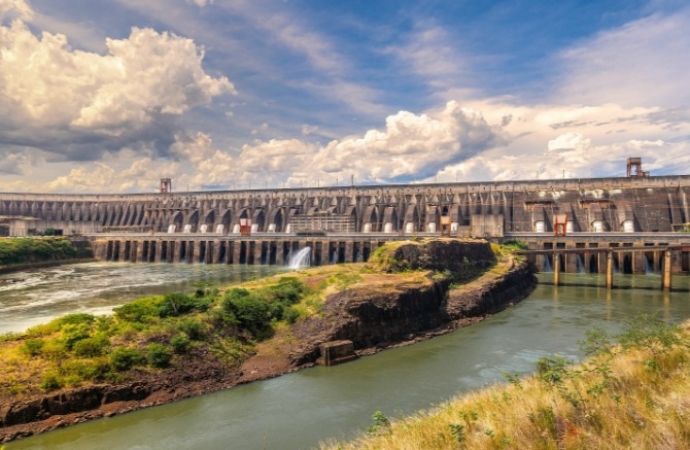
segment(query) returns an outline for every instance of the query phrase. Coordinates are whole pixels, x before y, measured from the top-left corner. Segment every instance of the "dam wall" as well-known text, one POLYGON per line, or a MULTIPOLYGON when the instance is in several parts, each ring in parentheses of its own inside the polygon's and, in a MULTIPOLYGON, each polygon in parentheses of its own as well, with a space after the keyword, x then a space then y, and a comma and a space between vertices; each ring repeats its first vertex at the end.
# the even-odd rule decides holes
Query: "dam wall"
POLYGON ((111 233, 151 233, 240 235, 239 221, 245 219, 251 233, 293 234, 298 232, 325 231, 331 233, 382 233, 402 235, 443 232, 454 236, 501 237, 509 233, 541 232, 548 233, 554 231, 556 215, 567 215, 567 232, 671 232, 683 229, 690 220, 688 197, 690 193, 690 175, 676 176, 575 179, 464 183, 356 186, 291 189, 267 189, 114 195, 0 193, 0 234, 19 236, 43 232, 50 228, 65 235, 111 233))

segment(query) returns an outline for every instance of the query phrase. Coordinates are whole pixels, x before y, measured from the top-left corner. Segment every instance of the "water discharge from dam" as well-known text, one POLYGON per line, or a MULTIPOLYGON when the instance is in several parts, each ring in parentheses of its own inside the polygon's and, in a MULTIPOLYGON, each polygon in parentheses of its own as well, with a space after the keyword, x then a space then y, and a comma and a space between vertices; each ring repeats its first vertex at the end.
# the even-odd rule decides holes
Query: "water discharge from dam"
MULTIPOLYGON (((564 274, 564 282, 590 285, 557 287, 541 283, 532 295, 521 303, 479 323, 447 335, 406 347, 388 350, 350 363, 328 368, 318 367, 204 396, 111 418, 93 421, 8 444, 6 450, 27 449, 162 449, 175 448, 234 449, 294 449, 313 448, 326 439, 351 437, 371 424, 371 413, 380 410, 390 417, 408 415, 441 402, 456 394, 504 381, 502 372, 532 373, 535 359, 556 353, 571 359, 580 358, 577 341, 583 339, 586 331, 597 325, 610 331, 621 330, 625 319, 641 313, 656 314, 662 319, 677 322, 690 317, 690 304, 687 291, 666 293, 658 290, 659 276, 619 276, 616 283, 635 288, 606 290, 602 276, 584 274, 564 274)), ((689 279, 676 277, 673 282, 687 289, 689 279)), ((540 280, 548 283, 554 275, 542 274, 540 280)), ((141 270, 141 266, 132 266, 132 271, 141 270)))

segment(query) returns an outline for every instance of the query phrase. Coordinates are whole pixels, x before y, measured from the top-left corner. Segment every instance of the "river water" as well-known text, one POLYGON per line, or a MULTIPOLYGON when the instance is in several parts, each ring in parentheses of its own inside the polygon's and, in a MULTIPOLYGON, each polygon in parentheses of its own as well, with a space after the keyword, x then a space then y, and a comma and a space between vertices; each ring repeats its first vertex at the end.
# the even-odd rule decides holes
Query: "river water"
MULTIPOLYGON (((328 368, 318 367, 204 396, 111 418, 94 421, 8 444, 7 450, 26 449, 292 449, 313 448, 326 439, 354 437, 371 423, 371 413, 380 410, 390 417, 407 415, 441 402, 456 394, 504 381, 504 371, 532 372, 535 359, 556 353, 574 360, 581 357, 577 343, 595 325, 613 332, 620 330, 626 318, 642 313, 655 314, 666 321, 677 322, 690 317, 689 292, 664 293, 658 289, 659 276, 616 276, 616 284, 636 287, 609 291, 601 286, 603 279, 595 275, 565 275, 565 282, 592 285, 553 287, 548 273, 531 296, 519 304, 480 323, 434 339, 406 347, 389 350, 342 365, 328 368)), ((677 277, 675 287, 687 289, 688 279, 677 277)))
POLYGON ((0 334, 22 331, 31 326, 68 313, 82 312, 96 314, 106 314, 111 312, 112 308, 139 297, 178 291, 191 291, 201 284, 216 285, 242 281, 278 271, 275 267, 261 266, 245 266, 165 264, 86 263, 0 275, 0 334))

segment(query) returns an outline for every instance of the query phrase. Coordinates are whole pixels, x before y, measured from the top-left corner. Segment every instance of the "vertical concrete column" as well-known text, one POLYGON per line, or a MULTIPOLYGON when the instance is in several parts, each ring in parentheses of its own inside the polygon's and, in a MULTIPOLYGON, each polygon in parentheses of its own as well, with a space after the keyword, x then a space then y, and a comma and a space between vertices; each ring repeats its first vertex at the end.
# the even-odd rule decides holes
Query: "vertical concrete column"
POLYGON ((212 253, 211 258, 210 260, 212 264, 219 264, 220 260, 220 252, 221 254, 220 247, 220 240, 216 239, 212 241, 211 240, 211 245, 212 253))
POLYGON ((613 252, 614 251, 610 250, 606 252, 606 285, 607 289, 611 289, 613 286, 613 252))
POLYGON ((156 263, 160 263, 162 258, 162 254, 163 242, 161 241, 157 241, 159 242, 155 242, 156 247, 156 251, 154 259, 155 264, 156 263))
POLYGON ((192 240, 191 240, 187 242, 187 261, 191 262, 192 263, 196 263, 197 261, 197 256, 198 252, 196 242, 192 240))
POLYGON ((241 242, 240 240, 236 240, 234 241, 233 252, 233 264, 236 265, 240 263, 241 249, 241 242))
POLYGON ((671 290, 672 274, 672 251, 667 249, 664 253, 663 269, 662 280, 662 289, 666 291, 671 290))
POLYGON ((275 259, 276 265, 284 265, 284 241, 280 240, 276 241, 276 252, 275 259))
POLYGON ((352 240, 348 240, 346 241, 345 242, 345 262, 348 263, 354 263, 354 243, 352 240))
POLYGON ((560 254, 558 253, 554 253, 553 255, 554 285, 555 286, 559 286, 560 284, 560 271, 561 273, 560 254))
MULTIPOLYGON (((645 274, 645 257, 643 251, 633 251, 632 254, 632 262, 633 266, 632 270, 633 274, 645 274)), ((632 246, 639 247, 643 247, 645 243, 641 242, 634 242, 632 246)))
MULTIPOLYGON (((330 242, 325 240, 323 240, 321 245, 322 249, 322 258, 321 265, 327 265, 334 264, 332 260, 333 256, 330 250, 330 242)), ((336 256, 337 254, 337 246, 336 248, 336 256)), ((337 255, 335 263, 337 263, 337 255)))
POLYGON ((137 262, 145 262, 144 259, 144 241, 137 241, 137 262))
POLYGON ((263 249, 263 245, 264 241, 262 240, 256 240, 255 242, 254 255, 254 265, 261 265, 262 261, 263 249))
POLYGON ((172 241, 168 241, 168 248, 167 261, 165 262, 173 263, 175 262, 176 248, 176 241, 170 240, 172 241))

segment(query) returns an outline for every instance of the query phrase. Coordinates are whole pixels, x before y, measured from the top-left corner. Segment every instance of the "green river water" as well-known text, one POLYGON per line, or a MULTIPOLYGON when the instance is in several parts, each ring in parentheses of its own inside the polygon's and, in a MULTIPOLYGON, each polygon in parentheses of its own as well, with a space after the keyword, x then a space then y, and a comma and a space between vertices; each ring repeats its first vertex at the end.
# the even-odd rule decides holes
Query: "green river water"
MULTIPOLYGON (((390 417, 408 415, 448 399, 452 396, 504 380, 502 373, 506 371, 533 372, 533 361, 543 356, 556 353, 574 360, 581 357, 577 343, 589 328, 597 326, 613 331, 620 330, 626 318, 643 313, 657 314, 661 319, 677 322, 690 317, 690 297, 687 278, 676 277, 674 286, 684 292, 663 293, 659 289, 659 275, 637 276, 616 276, 616 284, 635 288, 607 290, 601 286, 603 278, 593 275, 565 275, 565 282, 579 285, 555 287, 549 284, 550 275, 540 275, 541 283, 530 297, 519 304, 479 323, 444 336, 410 346, 389 350, 342 365, 328 368, 318 367, 216 393, 106 419, 97 420, 8 444, 6 450, 29 449, 301 449, 317 447, 320 441, 353 437, 371 424, 371 413, 380 410, 390 417)), ((131 269, 140 275, 148 266, 139 265, 131 269)), ((84 300, 82 307, 88 308, 89 300, 84 300)), ((121 269, 121 265, 110 265, 115 270, 121 269)))

